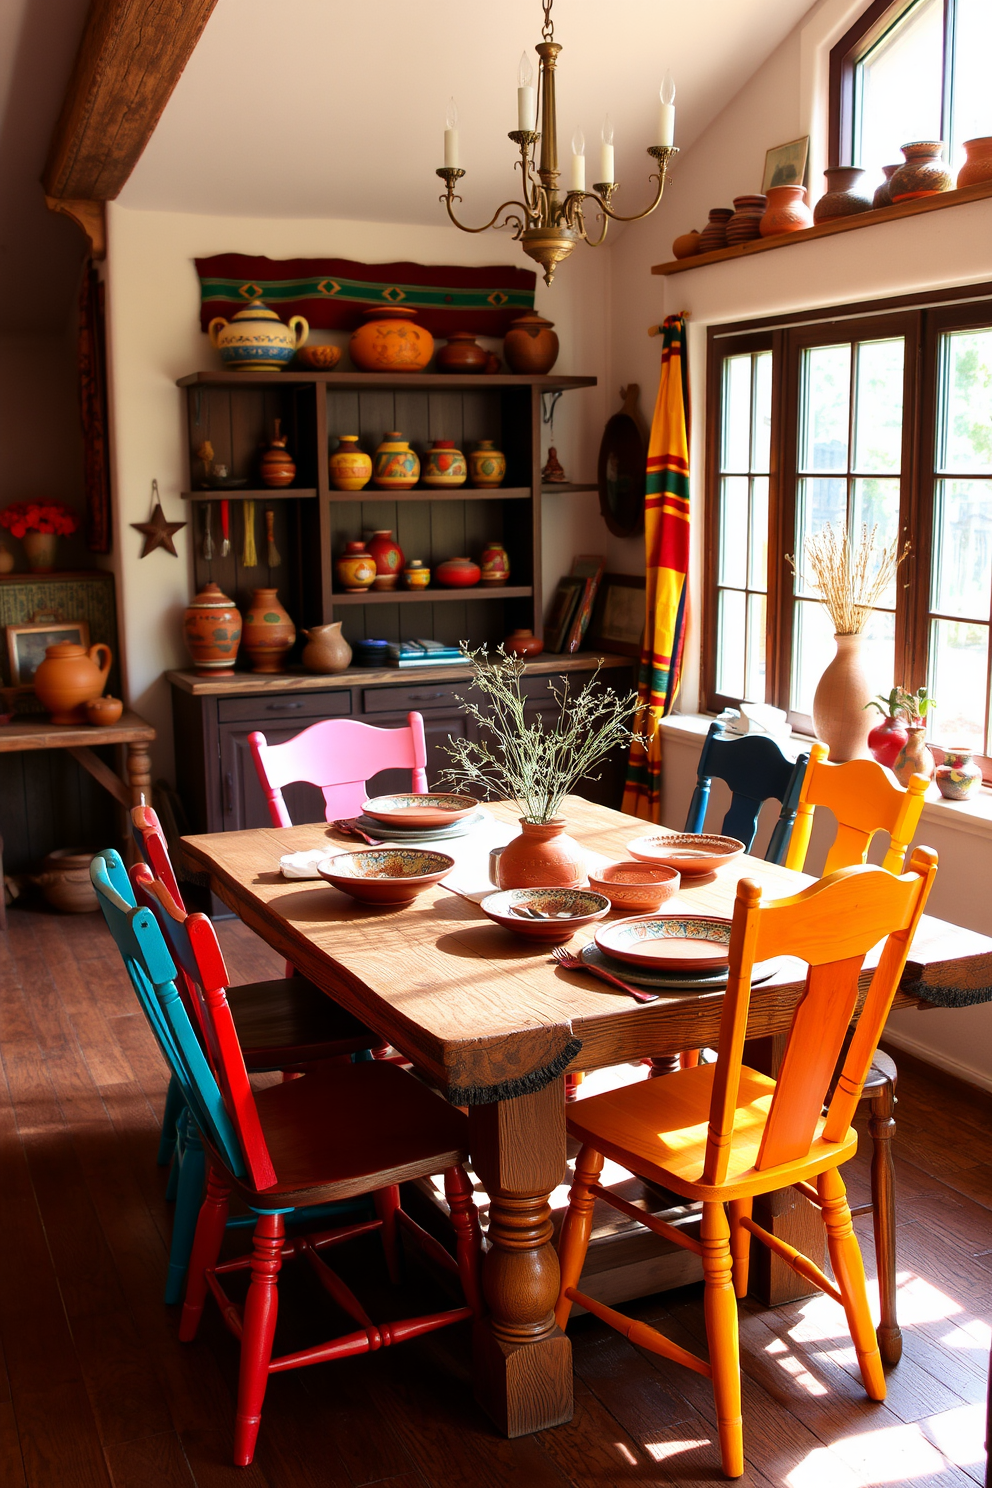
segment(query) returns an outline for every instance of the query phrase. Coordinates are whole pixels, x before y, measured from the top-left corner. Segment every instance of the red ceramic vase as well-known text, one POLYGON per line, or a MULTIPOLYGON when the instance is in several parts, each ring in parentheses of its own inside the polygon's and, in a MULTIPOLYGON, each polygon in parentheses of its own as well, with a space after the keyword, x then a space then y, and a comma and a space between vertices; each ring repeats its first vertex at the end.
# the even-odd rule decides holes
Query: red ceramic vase
POLYGON ((520 818, 521 834, 510 841, 499 857, 498 875, 500 889, 542 887, 579 887, 586 878, 585 857, 579 845, 564 833, 565 821, 561 817, 546 823, 536 823, 520 818))
POLYGON ((385 529, 375 532, 367 545, 368 552, 374 558, 376 565, 376 577, 372 586, 377 591, 394 589, 405 562, 403 551, 393 538, 391 530, 385 529))

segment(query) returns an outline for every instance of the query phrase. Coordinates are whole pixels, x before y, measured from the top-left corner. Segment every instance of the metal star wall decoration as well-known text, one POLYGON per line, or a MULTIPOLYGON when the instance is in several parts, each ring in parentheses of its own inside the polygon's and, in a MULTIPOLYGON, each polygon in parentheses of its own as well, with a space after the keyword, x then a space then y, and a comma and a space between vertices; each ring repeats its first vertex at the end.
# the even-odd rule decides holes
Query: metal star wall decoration
POLYGON ((174 534, 186 526, 186 522, 167 522, 160 500, 157 480, 152 481, 152 511, 149 521, 142 523, 131 523, 132 528, 144 534, 145 541, 139 557, 143 559, 160 547, 172 556, 178 557, 173 539, 174 534))

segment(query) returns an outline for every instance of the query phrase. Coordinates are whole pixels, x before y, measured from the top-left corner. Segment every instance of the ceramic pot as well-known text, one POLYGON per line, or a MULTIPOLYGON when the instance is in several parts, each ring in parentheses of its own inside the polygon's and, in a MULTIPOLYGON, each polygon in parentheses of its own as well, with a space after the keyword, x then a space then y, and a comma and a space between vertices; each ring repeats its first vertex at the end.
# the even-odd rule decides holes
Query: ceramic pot
POLYGON ((891 206, 892 202, 890 191, 890 182, 895 171, 899 168, 897 164, 883 166, 882 168, 885 179, 875 190, 872 201, 872 209, 876 210, 891 206))
POLYGON ((468 475, 468 464, 461 450, 457 449, 453 440, 435 440, 428 448, 422 470, 422 483, 427 487, 440 489, 464 485, 468 475))
POLYGON ((726 233, 727 225, 734 213, 732 208, 714 208, 709 211, 707 223, 700 236, 699 245, 699 253, 705 253, 721 249, 726 246, 726 233))
POLYGON ((862 662, 862 635, 835 635, 836 653, 821 676, 814 695, 812 715, 816 737, 828 745, 832 762, 843 762, 858 758, 871 758, 866 738, 872 727, 871 717, 865 706, 872 693, 862 662))
POLYGON ((554 323, 532 311, 526 311, 512 321, 503 343, 504 356, 511 370, 516 373, 530 375, 543 375, 551 371, 559 355, 559 340, 553 328, 554 323))
POLYGON ((544 640, 535 636, 532 631, 524 629, 513 630, 503 643, 504 650, 507 654, 519 657, 535 657, 544 651, 544 640))
POLYGON ((398 373, 423 371, 433 354, 434 342, 432 334, 414 321, 416 311, 395 306, 377 306, 365 311, 366 323, 352 333, 349 346, 352 361, 359 371, 398 373))
POLYGON ((952 188, 952 179, 942 160, 943 141, 919 141, 906 144, 901 147, 905 160, 892 175, 889 184, 890 197, 893 204, 904 201, 941 193, 952 188))
MULTIPOLYGON (((957 175, 956 185, 958 189, 992 179, 992 136, 974 138, 964 142, 966 161, 957 175)), ((952 799, 964 799, 964 797, 948 797, 952 799)))
POLYGON ((14 556, 7 548, 0 544, 0 574, 6 574, 12 572, 15 566, 15 560, 14 556))
POLYGON ((331 371, 339 362, 343 351, 339 346, 331 344, 314 344, 298 349, 296 356, 297 362, 309 369, 323 371, 331 371))
POLYGON ((50 712, 53 724, 68 724, 85 722, 85 702, 102 695, 112 661, 112 652, 106 644, 98 643, 87 649, 75 643, 66 641, 47 647, 44 660, 39 664, 34 677, 34 690, 43 707, 50 712), (102 655, 102 667, 97 658, 102 655))
POLYGON ((306 342, 309 331, 308 321, 300 315, 292 317, 287 326, 282 323, 276 313, 259 300, 234 313, 230 321, 218 316, 209 322, 208 332, 212 345, 219 350, 225 370, 279 371, 287 366, 298 349, 306 342))
POLYGON ((375 532, 367 545, 369 552, 376 564, 376 577, 372 586, 375 591, 391 590, 396 588, 399 576, 404 566, 405 560, 402 550, 393 538, 391 530, 383 529, 375 532))
POLYGON ((344 671, 350 665, 352 658, 352 648, 342 634, 342 622, 339 621, 302 631, 308 640, 301 657, 303 666, 310 672, 321 674, 331 674, 344 671))
POLYGON ((110 726, 118 722, 123 712, 123 703, 121 699, 105 696, 88 700, 85 706, 87 724, 98 727, 110 726))
POLYGON ((360 491, 367 485, 372 475, 373 463, 371 457, 359 447, 358 436, 347 436, 341 435, 338 446, 329 459, 329 473, 331 485, 337 490, 360 491))
POLYGON ((975 763, 972 750, 960 748, 947 748, 944 753, 944 762, 936 767, 935 776, 938 787, 943 797, 950 800, 967 800, 978 790, 982 777, 981 768, 975 763))
POLYGON ((760 222, 766 206, 766 196, 759 193, 740 196, 734 199, 734 213, 727 223, 726 230, 726 245, 730 246, 757 239, 760 235, 760 222))
POLYGON ((760 235, 766 237, 803 230, 813 225, 813 215, 806 203, 805 188, 798 184, 771 186, 767 193, 767 206, 760 222, 760 235))
POLYGON ((480 440, 476 449, 469 453, 469 470, 472 487, 479 489, 495 489, 501 485, 506 475, 506 457, 502 452, 496 449, 492 440, 480 440))
POLYGON ((398 430, 386 434, 376 451, 373 462, 373 485, 385 489, 410 489, 416 484, 420 474, 420 460, 407 441, 398 430))
POLYGON ((700 252, 700 234, 697 229, 693 229, 688 232, 677 237, 672 244, 672 252, 675 259, 679 260, 696 255, 700 252))
POLYGON ((371 587, 376 577, 376 563, 363 542, 353 541, 347 543, 343 552, 336 562, 336 577, 344 592, 353 593, 363 592, 371 587))
POLYGON ((540 887, 579 887, 587 877, 585 855, 577 842, 565 835, 565 818, 558 818, 546 823, 536 823, 520 818, 520 834, 509 842, 500 856, 497 871, 500 889, 540 887))
POLYGON ((271 488, 284 488, 292 484, 296 474, 296 466, 287 449, 288 437, 281 432, 281 420, 274 420, 274 434, 268 449, 261 456, 259 467, 261 480, 264 485, 271 488))
POLYGON ((409 590, 416 590, 428 587, 431 576, 431 571, 429 567, 425 566, 421 560, 412 560, 403 572, 403 579, 404 587, 409 590))
POLYGON ((471 587, 479 583, 481 576, 481 568, 467 557, 454 557, 443 562, 436 567, 435 574, 438 583, 445 587, 457 588, 464 587, 471 587))
POLYGON ((506 584, 510 576, 510 561, 506 548, 498 542, 489 541, 483 551, 481 557, 481 583, 490 587, 498 587, 506 584))
POLYGON ((254 590, 244 621, 243 641, 246 652, 252 663, 252 672, 270 674, 284 671, 284 658, 295 642, 296 634, 295 625, 278 598, 277 589, 273 587, 264 587, 254 590))
POLYGON ((867 197, 858 193, 857 189, 865 173, 859 166, 829 167, 824 172, 828 190, 815 204, 813 212, 814 223, 819 223, 872 210, 872 204, 867 197))
POLYGON ((211 581, 193 598, 184 613, 184 640, 197 675, 232 676, 242 633, 241 617, 233 601, 211 581))
POLYGON ((54 571, 56 567, 56 557, 59 534, 28 531, 24 534, 22 542, 29 570, 36 573, 45 573, 54 571))
POLYGON ((925 741, 925 725, 915 726, 907 726, 907 741, 891 767, 900 784, 906 788, 913 774, 920 774, 932 781, 935 771, 935 760, 925 741))
POLYGON ((449 333, 446 344, 437 352, 435 360, 435 369, 441 373, 480 374, 486 372, 489 355, 476 341, 476 333, 463 331, 449 333))
POLYGON ((887 716, 873 726, 867 737, 868 748, 872 756, 878 763, 890 768, 906 743, 907 737, 907 723, 904 715, 887 716))
POLYGON ((100 907, 96 892, 90 879, 89 870, 94 854, 76 849, 61 849, 48 854, 43 862, 41 875, 31 875, 31 882, 40 887, 46 901, 61 913, 84 913, 96 911, 100 907))

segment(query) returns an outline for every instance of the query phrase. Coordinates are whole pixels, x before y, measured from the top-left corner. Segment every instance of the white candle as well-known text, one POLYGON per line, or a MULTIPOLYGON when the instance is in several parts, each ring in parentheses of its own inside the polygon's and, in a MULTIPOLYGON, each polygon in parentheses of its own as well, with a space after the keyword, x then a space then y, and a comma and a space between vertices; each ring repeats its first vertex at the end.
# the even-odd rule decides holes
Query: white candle
POLYGON ((458 110, 453 97, 448 102, 446 122, 446 127, 444 131, 444 164, 446 168, 459 168, 459 160, 458 110))
POLYGON ((604 118, 601 137, 602 141, 600 152, 600 173, 598 177, 599 182, 605 184, 612 184, 615 179, 614 173, 615 169, 614 159, 613 128, 609 115, 604 118))
POLYGON ((518 131, 534 132, 536 124, 536 94, 533 84, 533 69, 526 52, 522 52, 518 72, 517 107, 517 127, 518 131))
POLYGON ((582 129, 576 129, 573 135, 569 190, 580 192, 585 191, 585 143, 582 129))
POLYGON ((671 147, 674 143, 674 130, 675 114, 674 101, 676 89, 670 72, 666 72, 659 91, 660 100, 656 143, 660 146, 671 147))

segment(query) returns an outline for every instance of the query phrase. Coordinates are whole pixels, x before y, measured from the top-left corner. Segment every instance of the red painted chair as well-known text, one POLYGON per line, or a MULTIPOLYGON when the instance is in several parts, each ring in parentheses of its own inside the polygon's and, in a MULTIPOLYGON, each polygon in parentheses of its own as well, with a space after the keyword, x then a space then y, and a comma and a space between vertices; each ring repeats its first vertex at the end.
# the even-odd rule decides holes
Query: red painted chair
POLYGON ((412 791, 427 793, 426 745, 422 715, 411 711, 406 728, 376 728, 352 719, 320 720, 283 744, 269 745, 261 731, 249 734, 249 744, 274 827, 293 826, 281 789, 292 783, 307 782, 320 788, 325 801, 325 820, 357 815, 366 797, 366 782, 383 769, 406 768, 412 771, 412 791))

